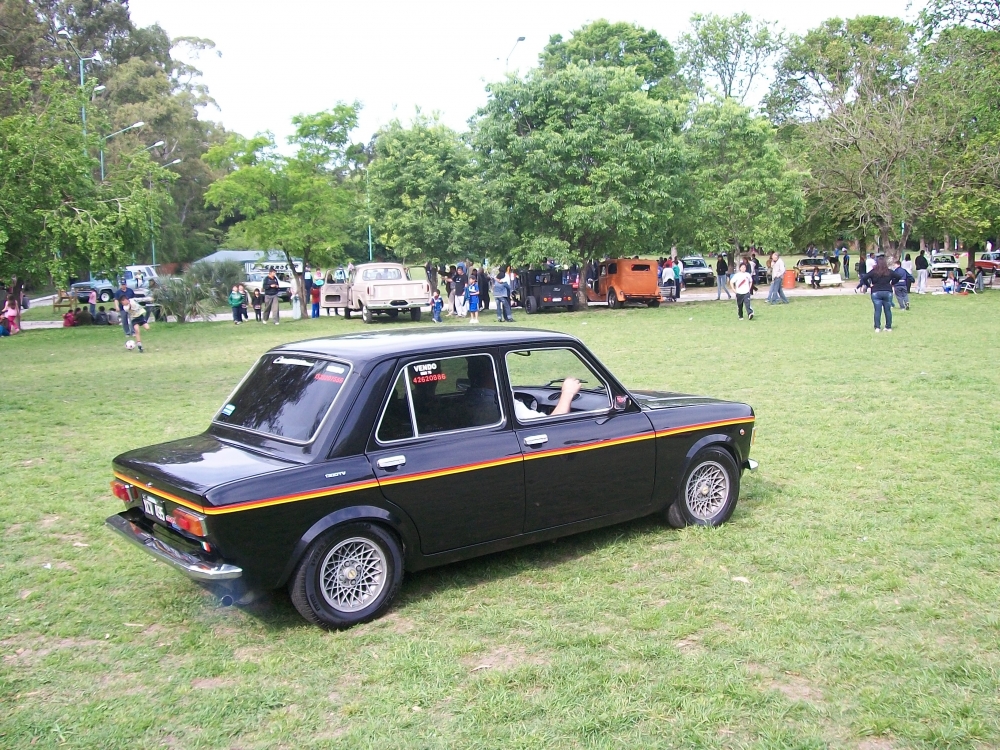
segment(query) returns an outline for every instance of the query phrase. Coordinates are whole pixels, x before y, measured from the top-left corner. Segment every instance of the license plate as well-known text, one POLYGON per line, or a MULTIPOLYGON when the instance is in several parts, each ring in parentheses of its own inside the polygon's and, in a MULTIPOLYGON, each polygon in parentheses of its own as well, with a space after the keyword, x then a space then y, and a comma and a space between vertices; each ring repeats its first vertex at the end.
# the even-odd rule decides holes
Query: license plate
POLYGON ((163 506, 161 501, 148 495, 143 495, 141 500, 144 514, 163 522, 166 520, 163 506))
POLYGON ((554 302, 560 302, 562 301, 562 297, 553 297, 552 300, 554 302))

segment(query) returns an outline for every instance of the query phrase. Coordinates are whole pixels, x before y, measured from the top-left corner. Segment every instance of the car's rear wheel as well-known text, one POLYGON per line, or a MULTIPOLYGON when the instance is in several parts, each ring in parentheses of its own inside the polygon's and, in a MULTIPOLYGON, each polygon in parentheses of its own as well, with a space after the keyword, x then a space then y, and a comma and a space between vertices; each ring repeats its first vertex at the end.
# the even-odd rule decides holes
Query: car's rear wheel
POLYGON ((373 313, 367 305, 362 305, 361 310, 361 316, 364 323, 368 324, 373 322, 373 313))
POLYGON ((647 302, 647 306, 651 308, 656 308, 660 306, 660 301, 658 300, 651 300, 647 302))
POLYGON ((618 309, 621 305, 614 290, 612 288, 608 293, 608 307, 612 309, 618 309))
POLYGON ((290 597, 295 607, 306 620, 325 627, 338 628, 349 627, 378 617, 388 608, 400 587, 403 575, 403 563, 400 545, 393 534, 379 525, 370 523, 352 523, 329 531, 313 542, 298 565, 288 585, 290 597))
POLYGON ((416 322, 420 322, 422 312, 420 308, 411 308, 410 313, 411 321, 416 322))
POLYGON ((105 303, 110 302, 112 298, 112 293, 108 290, 104 290, 99 293, 98 298, 100 302, 105 303))
POLYGON ((525 298, 525 310, 527 314, 535 314, 538 310, 538 304, 534 296, 530 295, 525 298))
POLYGON ((681 482, 679 496, 675 504, 688 525, 716 526, 725 522, 732 515, 739 495, 740 474, 734 460, 728 451, 719 447, 708 447, 698 452, 691 462, 690 467, 681 482))

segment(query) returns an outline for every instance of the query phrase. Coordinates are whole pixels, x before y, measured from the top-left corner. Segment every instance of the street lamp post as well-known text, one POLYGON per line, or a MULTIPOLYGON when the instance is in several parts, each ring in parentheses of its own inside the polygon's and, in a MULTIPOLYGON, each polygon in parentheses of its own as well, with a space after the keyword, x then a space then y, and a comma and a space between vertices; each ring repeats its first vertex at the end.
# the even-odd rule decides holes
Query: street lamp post
POLYGON ((143 127, 145 123, 143 121, 139 121, 125 128, 121 129, 101 138, 100 145, 100 170, 101 182, 103 182, 105 178, 104 149, 103 148, 104 143, 111 138, 127 131, 143 127))
MULTIPOLYGON (((103 58, 97 50, 91 57, 84 57, 71 41, 69 33, 66 29, 61 29, 56 33, 65 38, 67 43, 77 56, 79 61, 79 68, 80 88, 85 90, 85 62, 95 61, 99 63, 103 62, 103 58)), ((86 137, 86 111, 85 104, 81 104, 81 115, 84 139, 86 137)))
POLYGON ((366 179, 366 210, 368 214, 368 234, 369 256, 369 261, 373 261, 372 236, 371 220, 370 213, 370 196, 369 173, 368 166, 365 167, 366 179))
POLYGON ((519 36, 507 56, 505 62, 505 72, 507 72, 509 65, 509 58, 513 53, 519 43, 525 41, 525 36, 519 36))

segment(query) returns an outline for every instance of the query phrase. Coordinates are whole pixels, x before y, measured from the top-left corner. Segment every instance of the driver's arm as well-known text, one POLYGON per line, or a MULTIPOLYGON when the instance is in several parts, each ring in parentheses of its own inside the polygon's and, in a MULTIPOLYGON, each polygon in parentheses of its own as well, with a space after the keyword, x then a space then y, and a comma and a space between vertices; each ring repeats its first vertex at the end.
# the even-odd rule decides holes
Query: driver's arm
POLYGON ((572 400, 580 390, 581 384, 578 379, 571 377, 567 377, 563 382, 561 389, 561 395, 559 400, 551 415, 555 415, 568 414, 571 409, 572 400))

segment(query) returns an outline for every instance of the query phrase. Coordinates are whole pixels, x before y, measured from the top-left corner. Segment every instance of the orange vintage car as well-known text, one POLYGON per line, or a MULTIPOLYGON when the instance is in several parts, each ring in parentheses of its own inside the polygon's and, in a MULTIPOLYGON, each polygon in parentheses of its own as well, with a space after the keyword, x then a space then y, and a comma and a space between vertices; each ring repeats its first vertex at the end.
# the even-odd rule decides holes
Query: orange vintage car
POLYGON ((587 291, 588 301, 607 301, 609 307, 613 309, 621 307, 628 302, 642 303, 655 308, 660 304, 660 292, 658 286, 658 269, 655 261, 646 259, 636 259, 620 258, 601 261, 596 268, 596 278, 587 281, 587 291))

